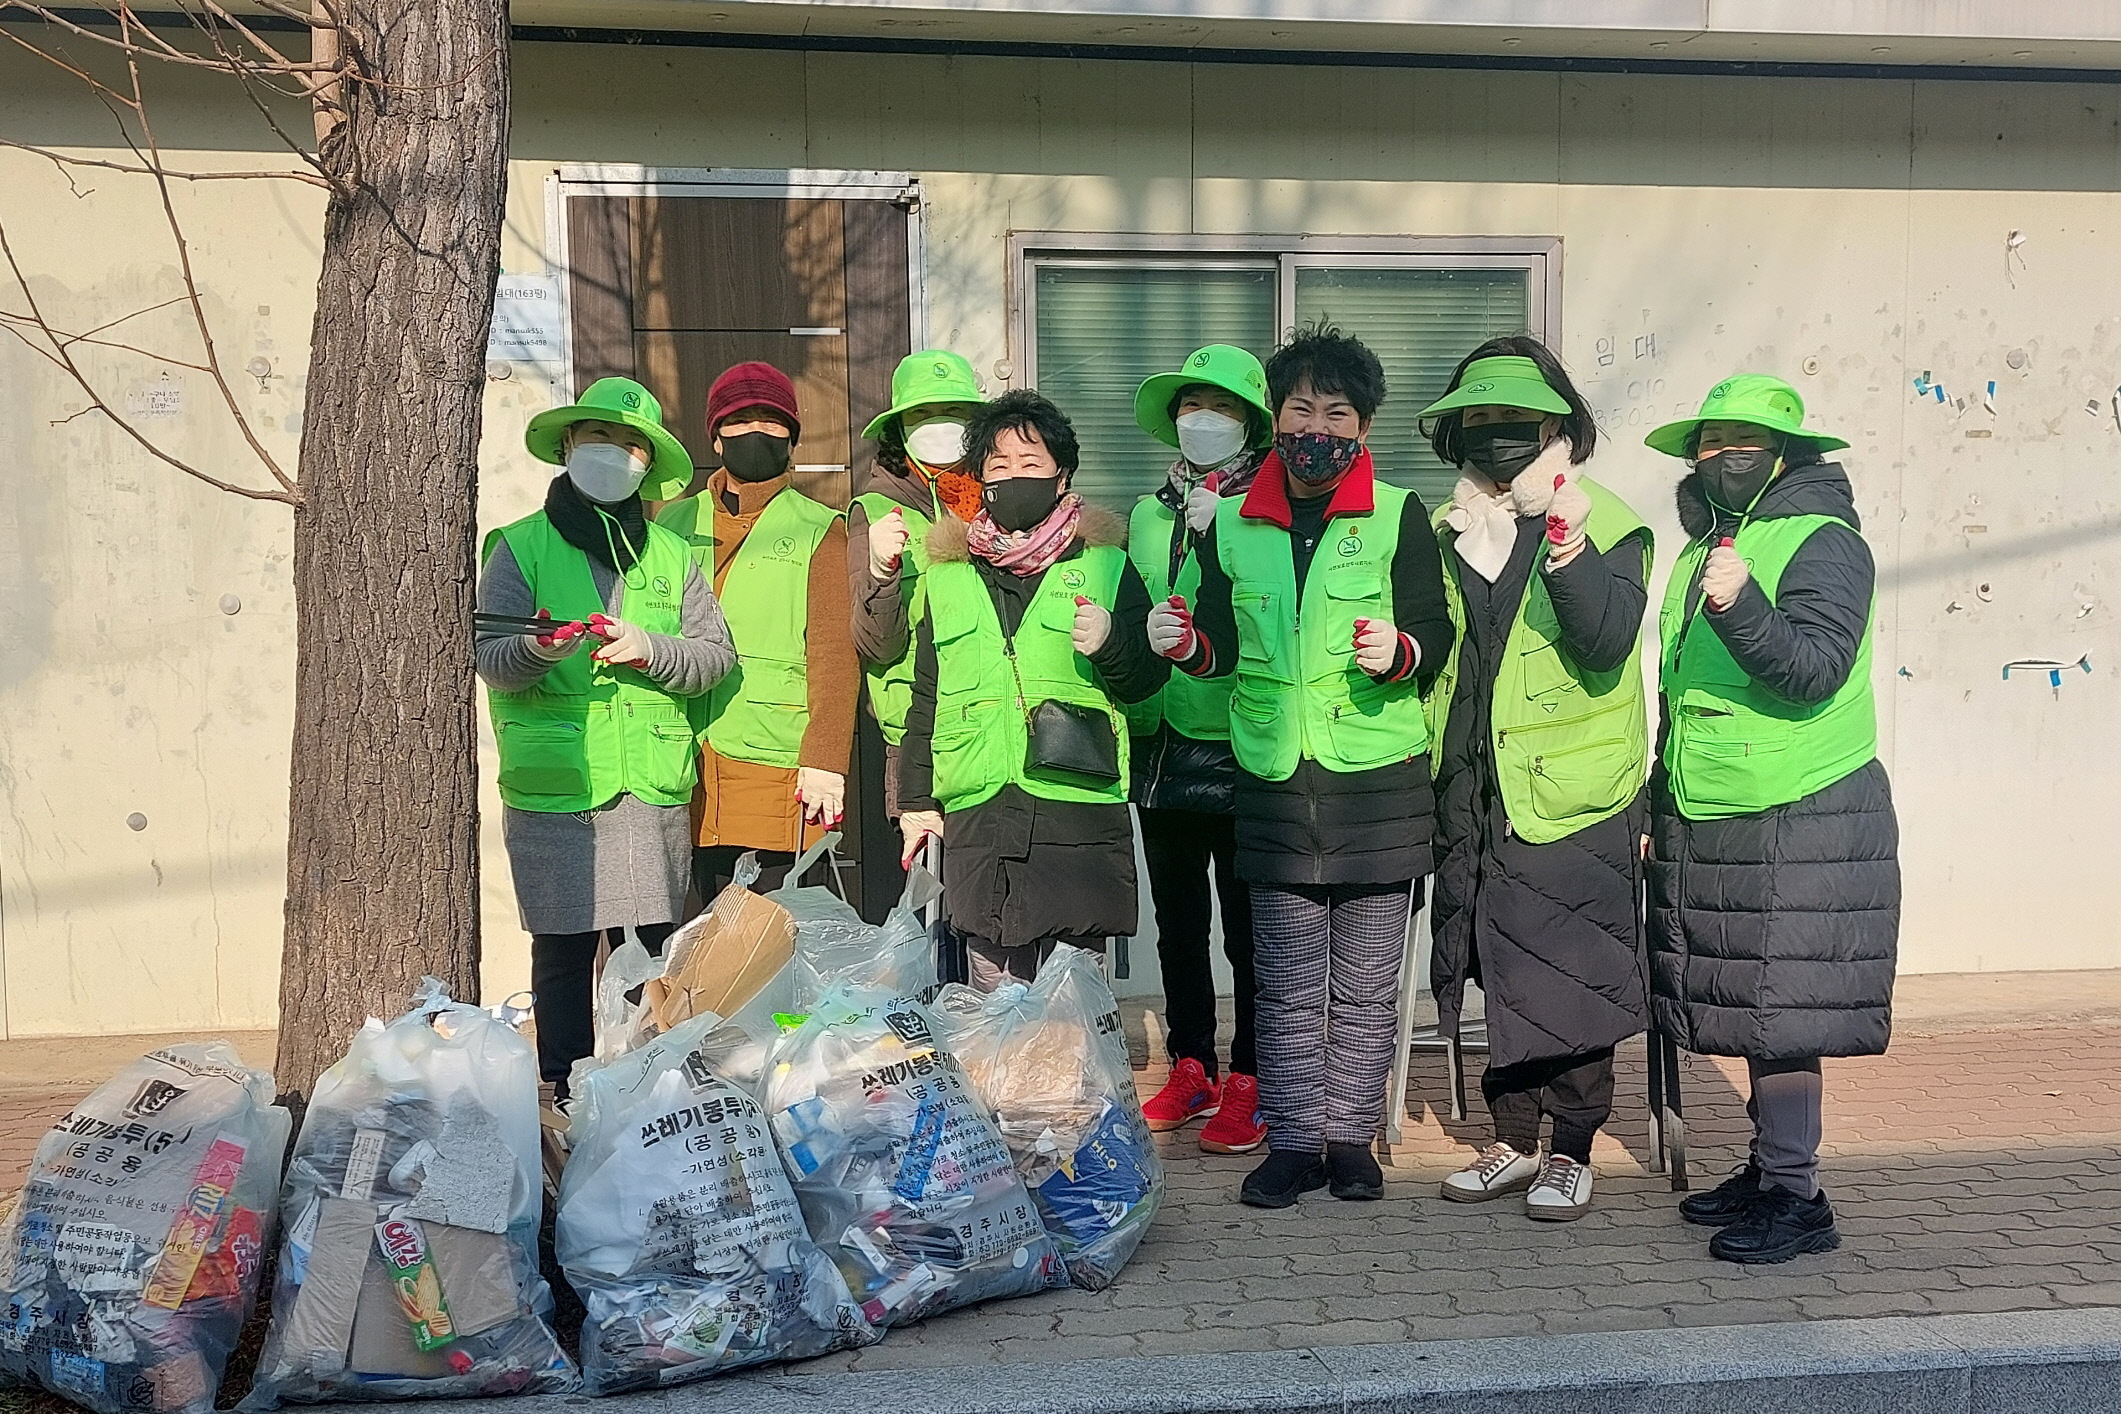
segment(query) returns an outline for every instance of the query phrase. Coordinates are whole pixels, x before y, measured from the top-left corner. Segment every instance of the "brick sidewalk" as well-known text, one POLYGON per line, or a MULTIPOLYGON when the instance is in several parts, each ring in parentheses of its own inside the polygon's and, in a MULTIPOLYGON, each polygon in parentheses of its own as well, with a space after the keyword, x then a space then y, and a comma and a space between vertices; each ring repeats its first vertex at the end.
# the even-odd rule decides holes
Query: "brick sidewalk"
MULTIPOLYGON (((1320 1345, 1924 1313, 2026 1310, 2121 1303, 2121 1109, 2110 1100, 2109 1077, 2121 1071, 2121 1024, 2076 1025, 1899 1037, 1888 1057, 1826 1063, 1826 1182, 1840 1216, 1843 1250, 1778 1267, 1742 1269, 1706 1257, 1706 1232, 1680 1223, 1666 1178, 1647 1174, 1641 1043, 1622 1048, 1619 1110, 1597 1149, 1598 1206, 1575 1225, 1533 1225, 1509 1199, 1482 1207, 1444 1203, 1433 1188, 1483 1137, 1474 1076, 1472 1122, 1452 1125, 1429 1107, 1445 1101, 1441 1059, 1425 1055, 1412 1087, 1410 1127, 1382 1203, 1349 1204, 1310 1194, 1297 1209, 1267 1214, 1237 1205, 1234 1192, 1251 1159, 1201 1155, 1188 1132, 1163 1137, 1170 1185, 1165 1212, 1116 1287, 1102 1293, 1062 1292, 960 1312, 891 1334, 882 1344, 804 1367, 853 1369, 1297 1348, 1320 1345)), ((1691 1161, 1697 1187, 1714 1182, 1743 1155, 1743 1063, 1685 1058, 1691 1161)), ((0 1195, 18 1185, 37 1136, 80 1092, 0 1090, 0 1195)), ((1139 1077, 1147 1094, 1163 1077, 1154 1069, 1139 1077)))

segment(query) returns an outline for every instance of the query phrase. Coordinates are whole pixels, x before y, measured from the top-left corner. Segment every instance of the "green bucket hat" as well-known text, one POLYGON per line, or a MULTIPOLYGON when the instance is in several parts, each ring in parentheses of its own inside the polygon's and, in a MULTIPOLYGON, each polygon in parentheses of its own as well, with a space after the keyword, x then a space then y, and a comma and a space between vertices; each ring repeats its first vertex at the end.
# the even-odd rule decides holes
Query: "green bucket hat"
POLYGON ((1467 366, 1457 386, 1422 410, 1417 419, 1424 421, 1444 413, 1473 406, 1495 405, 1516 407, 1564 416, 1573 411, 1567 401, 1547 384, 1536 362, 1525 356, 1503 355, 1479 358, 1467 366))
POLYGON ((639 491, 643 499, 657 501, 676 499, 690 483, 694 472, 692 458, 683 445, 664 428, 660 403, 642 384, 624 377, 606 377, 591 383, 574 404, 541 412, 531 419, 525 433, 525 446, 538 460, 563 465, 565 429, 577 423, 594 420, 624 425, 642 433, 652 446, 651 462, 639 491))
POLYGON ((1805 409, 1802 398, 1789 383, 1769 375, 1739 374, 1721 381, 1708 392, 1696 416, 1658 426, 1644 440, 1648 447, 1674 457, 1686 457, 1689 452, 1688 443, 1701 424, 1709 420, 1753 423, 1809 444, 1819 452, 1848 448, 1848 441, 1802 428, 1805 409))
POLYGON ((1189 355, 1179 371, 1152 375, 1140 385, 1135 396, 1135 415, 1138 426, 1157 440, 1176 448, 1179 443, 1171 408, 1173 400, 1186 386, 1207 385, 1227 391, 1261 414, 1267 435, 1254 443, 1263 446, 1272 436, 1273 413, 1268 403, 1264 369, 1259 359, 1246 350, 1226 344, 1210 344, 1189 355))
POLYGON ((891 381, 892 405, 868 424, 862 435, 874 440, 906 410, 925 405, 984 401, 972 366, 963 356, 946 350, 930 349, 910 354, 898 363, 891 381))

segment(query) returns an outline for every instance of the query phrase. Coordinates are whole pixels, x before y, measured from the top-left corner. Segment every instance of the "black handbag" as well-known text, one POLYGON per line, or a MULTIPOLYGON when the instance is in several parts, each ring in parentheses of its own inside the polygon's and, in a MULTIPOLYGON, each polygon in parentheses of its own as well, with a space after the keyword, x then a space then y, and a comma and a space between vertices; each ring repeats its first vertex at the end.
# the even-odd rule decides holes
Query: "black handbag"
POLYGON ((1122 780, 1117 741, 1110 713, 1049 698, 1037 704, 1028 715, 1026 774, 1060 779, 1069 784, 1106 787, 1122 780))

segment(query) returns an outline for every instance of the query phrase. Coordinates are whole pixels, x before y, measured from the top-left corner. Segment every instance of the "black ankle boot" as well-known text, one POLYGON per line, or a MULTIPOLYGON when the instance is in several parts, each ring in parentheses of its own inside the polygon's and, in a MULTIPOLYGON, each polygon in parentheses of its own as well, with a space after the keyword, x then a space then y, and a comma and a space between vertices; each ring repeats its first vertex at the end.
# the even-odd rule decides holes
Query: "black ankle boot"
POLYGON ((1363 1144, 1328 1142, 1326 1154, 1326 1165, 1329 1181, 1329 1190, 1333 1198, 1347 1200, 1375 1200, 1383 1197, 1383 1175, 1370 1147, 1363 1144))
POLYGON ((1714 1189, 1690 1195, 1679 1203, 1680 1216, 1691 1224, 1715 1227, 1727 1226, 1743 1217, 1747 1209, 1759 1196, 1761 1171, 1755 1163, 1748 1161, 1714 1189))
POLYGON ((1265 1208, 1284 1208, 1294 1205, 1303 1193, 1325 1187, 1327 1180, 1326 1165, 1317 1154, 1286 1150, 1271 1150, 1264 1161, 1248 1175, 1241 1186, 1240 1200, 1247 1205, 1265 1208))
POLYGON ((1785 1262, 1803 1254, 1835 1250, 1841 1244, 1831 1207, 1823 1191, 1808 1199, 1776 1186, 1763 1189, 1739 1220, 1717 1232, 1709 1242, 1712 1257, 1741 1264, 1769 1264, 1785 1262))

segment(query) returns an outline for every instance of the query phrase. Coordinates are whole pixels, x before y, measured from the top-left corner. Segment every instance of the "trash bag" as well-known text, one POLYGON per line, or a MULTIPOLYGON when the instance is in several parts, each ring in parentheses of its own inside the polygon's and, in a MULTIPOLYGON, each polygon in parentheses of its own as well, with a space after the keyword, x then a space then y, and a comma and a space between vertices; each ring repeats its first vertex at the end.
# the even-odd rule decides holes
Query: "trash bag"
POLYGON ((881 1329, 984 1300, 1030 1294, 1045 1287, 1064 1270, 986 1109, 964 1077, 955 1057, 937 1042, 933 1021, 918 999, 839 984, 773 1046, 765 1081, 765 1108, 812 1236, 836 1263, 868 1322, 881 1329))
POLYGON ((0 1225, 0 1376, 35 1385, 101 1414, 148 1410, 210 1414, 226 1364, 255 1300, 263 1256, 270 1242, 290 1124, 268 1072, 246 1067, 228 1042, 175 1044, 137 1059, 79 1103, 41 1140, 19 1199, 0 1225))
POLYGON ((813 1243, 757 1100, 721 1074, 704 1039, 722 1023, 703 1013, 613 1064, 588 1073, 574 1107, 571 1154, 557 1203, 557 1258, 587 1308, 580 1341, 584 1389, 594 1396, 673 1384, 765 1362, 813 1356, 875 1340, 834 1263, 813 1243))
POLYGON ((565 1392, 578 1380, 547 1322, 552 1298, 539 1272, 538 1235, 542 1206, 536 1062, 529 1042, 483 1009, 454 1002, 429 978, 410 1013, 387 1026, 372 1018, 355 1036, 347 1056, 319 1077, 289 1167, 280 1205, 286 1218, 268 1337, 245 1410, 272 1409, 281 1402, 565 1392))
POLYGON ((1155 1217, 1165 1188, 1162 1168, 1137 1097, 1115 999, 1091 953, 1064 945, 1055 949, 1029 985, 1009 983, 986 995, 956 983, 942 989, 932 1009, 942 1041, 954 1052, 983 1101, 994 1111, 1016 1166, 1077 1287, 1100 1291, 1115 1279, 1155 1217))
MULTIPOLYGON (((903 893, 882 926, 867 924, 850 905, 829 888, 785 886, 765 897, 787 909, 796 926, 790 1011, 806 1012, 836 983, 918 997, 931 995, 936 985, 935 959, 928 928, 919 913, 941 894, 941 884, 926 870, 916 866, 908 870, 903 893)), ((841 837, 833 832, 804 854, 789 871, 789 880, 799 879, 819 855, 831 849, 841 837)))

